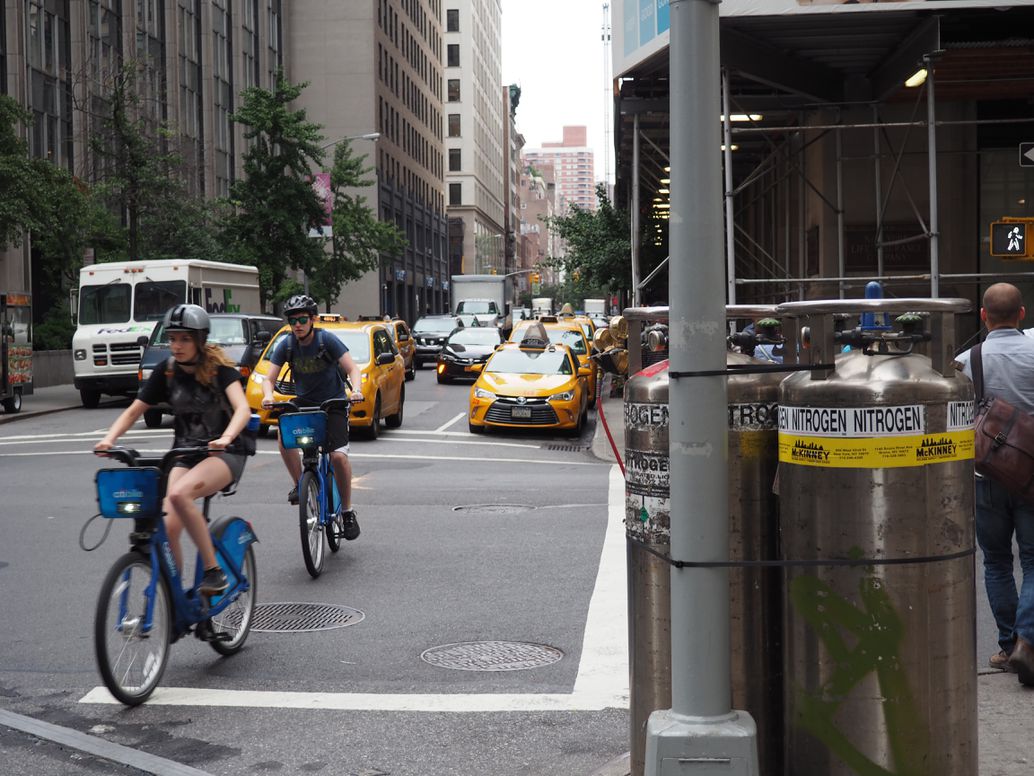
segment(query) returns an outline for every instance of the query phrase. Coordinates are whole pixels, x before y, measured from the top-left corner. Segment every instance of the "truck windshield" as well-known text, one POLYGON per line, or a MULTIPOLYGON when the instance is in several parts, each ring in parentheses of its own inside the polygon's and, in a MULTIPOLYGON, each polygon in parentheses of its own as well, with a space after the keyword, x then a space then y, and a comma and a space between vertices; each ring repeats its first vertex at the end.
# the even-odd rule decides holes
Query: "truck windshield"
MULTIPOLYGON (((212 316, 210 320, 210 332, 207 341, 221 346, 240 345, 248 344, 243 320, 239 318, 221 318, 212 316)), ((168 335, 162 323, 159 323, 152 335, 150 344, 168 346, 168 335)))
POLYGON ((113 283, 106 285, 90 285, 82 286, 80 291, 78 323, 83 324, 99 324, 122 323, 130 321, 131 297, 131 285, 124 283, 113 283))
POLYGON ((456 311, 456 315, 463 314, 487 314, 498 315, 498 309, 495 302, 490 300, 463 300, 458 303, 456 311))
POLYGON ((135 288, 134 317, 138 321, 150 321, 162 319, 166 311, 175 305, 184 303, 186 296, 186 281, 182 280, 164 281, 159 282, 146 280, 137 284, 135 288))

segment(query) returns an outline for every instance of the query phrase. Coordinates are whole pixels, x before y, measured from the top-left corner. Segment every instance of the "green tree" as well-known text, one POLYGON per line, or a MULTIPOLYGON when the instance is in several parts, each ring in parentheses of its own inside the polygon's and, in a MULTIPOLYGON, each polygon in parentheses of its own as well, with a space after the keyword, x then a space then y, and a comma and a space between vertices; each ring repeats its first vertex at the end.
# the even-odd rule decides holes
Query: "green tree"
POLYGON ((0 198, 0 249, 10 245, 18 246, 26 233, 40 226, 39 216, 44 196, 37 184, 36 161, 30 158, 27 145, 20 135, 20 128, 31 124, 31 115, 12 98, 6 95, 0 95, 0 198))
POLYGON ((331 194, 333 198, 331 250, 324 253, 322 259, 310 273, 310 292, 315 298, 323 301, 328 311, 337 300, 342 286, 359 279, 368 272, 379 269, 380 254, 397 255, 405 249, 407 242, 403 234, 394 224, 379 221, 376 212, 366 204, 366 199, 352 191, 371 185, 374 181, 367 177, 373 168, 364 166, 366 155, 353 155, 349 141, 345 140, 336 145, 331 173, 331 194))
POLYGON ((223 240, 228 253, 234 260, 258 266, 264 303, 283 296, 281 292, 289 269, 300 269, 311 275, 323 260, 323 240, 308 238, 308 225, 320 223, 324 215, 323 207, 310 182, 310 170, 320 166, 323 159, 321 126, 307 120, 305 110, 291 110, 289 106, 308 84, 292 85, 279 72, 274 92, 253 86, 241 92, 242 106, 231 119, 247 128, 245 133, 249 146, 244 155, 244 176, 231 186, 231 204, 234 212, 224 220, 223 240))
MULTIPOLYGON (((132 60, 116 72, 110 83, 103 114, 92 117, 98 129, 91 137, 91 149, 98 158, 100 174, 92 183, 95 196, 102 198, 120 215, 125 229, 124 252, 132 259, 191 258, 225 260, 217 237, 219 220, 212 204, 190 192, 186 183, 186 170, 182 156, 171 148, 176 132, 150 114, 139 93, 138 81, 147 65, 132 60)), ((123 250, 113 254, 99 254, 99 260, 124 258, 123 250)))
POLYGON ((601 291, 615 292, 631 288, 631 252, 629 234, 629 218, 627 212, 615 208, 607 196, 605 188, 602 184, 596 186, 598 206, 595 212, 573 206, 569 214, 546 219, 547 228, 565 242, 567 250, 563 257, 550 257, 543 262, 548 266, 563 271, 568 279, 561 291, 575 299, 596 295, 601 291))

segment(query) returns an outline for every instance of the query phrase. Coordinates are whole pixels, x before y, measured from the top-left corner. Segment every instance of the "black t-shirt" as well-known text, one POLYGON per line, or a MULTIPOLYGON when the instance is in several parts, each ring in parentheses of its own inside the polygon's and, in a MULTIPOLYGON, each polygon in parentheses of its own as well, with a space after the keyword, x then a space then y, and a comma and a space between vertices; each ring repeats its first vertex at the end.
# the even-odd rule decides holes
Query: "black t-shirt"
MULTIPOLYGON (((225 392, 231 384, 240 380, 240 374, 235 368, 219 365, 212 386, 203 386, 195 378, 176 365, 171 376, 166 376, 166 364, 154 369, 149 379, 140 387, 138 398, 146 404, 153 405, 165 402, 171 406, 175 417, 174 447, 188 447, 203 446, 222 435, 230 421, 232 409, 225 392)), ((229 453, 245 454, 238 437, 226 448, 229 453)))

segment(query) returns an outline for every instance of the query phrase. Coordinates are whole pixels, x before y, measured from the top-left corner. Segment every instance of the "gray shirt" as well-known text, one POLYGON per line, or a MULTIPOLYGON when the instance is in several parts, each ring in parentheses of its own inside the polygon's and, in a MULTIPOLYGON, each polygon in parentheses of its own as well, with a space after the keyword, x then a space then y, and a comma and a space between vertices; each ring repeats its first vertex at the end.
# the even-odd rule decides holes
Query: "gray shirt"
MULTIPOLYGON (((989 332, 981 350, 985 396, 991 396, 1005 400, 1015 407, 1021 408, 1034 416, 1034 340, 1015 329, 997 329, 989 332)), ((963 365, 964 374, 972 378, 970 362, 971 350, 958 355, 956 360, 963 365)))

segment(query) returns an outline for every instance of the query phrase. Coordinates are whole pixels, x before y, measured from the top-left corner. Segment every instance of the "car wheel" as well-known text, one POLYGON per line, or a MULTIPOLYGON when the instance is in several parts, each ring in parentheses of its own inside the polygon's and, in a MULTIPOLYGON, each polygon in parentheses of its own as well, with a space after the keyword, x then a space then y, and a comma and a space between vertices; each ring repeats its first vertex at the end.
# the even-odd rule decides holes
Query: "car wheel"
POLYGON ((448 384, 452 382, 452 378, 447 375, 443 373, 438 373, 437 378, 437 382, 440 384, 448 384))
POLYGON ((411 364, 409 369, 405 372, 405 381, 411 381, 415 379, 417 366, 415 360, 411 364))
POLYGON ((385 421, 387 427, 393 429, 401 427, 403 422, 403 417, 405 397, 405 390, 404 386, 400 390, 399 403, 397 412, 392 415, 386 416, 385 421))
POLYGON ((378 394, 375 399, 374 410, 371 423, 366 432, 367 439, 371 440, 375 440, 379 437, 381 409, 381 400, 378 394))
POLYGON ((143 416, 145 425, 148 428, 157 428, 161 426, 163 418, 162 410, 150 409, 145 411, 143 416))
POLYGON ((83 388, 80 391, 81 402, 84 408, 91 409, 98 408, 101 396, 100 391, 96 390, 83 388))
POLYGON ((271 428, 269 424, 260 424, 257 433, 257 437, 265 438, 269 436, 271 428))
POLYGON ((477 426, 473 424, 468 421, 468 428, 470 433, 475 434, 482 434, 486 431, 484 426, 477 426))
POLYGON ((22 405, 22 393, 20 389, 15 389, 11 397, 3 400, 2 405, 7 414, 15 414, 21 411, 22 405))

